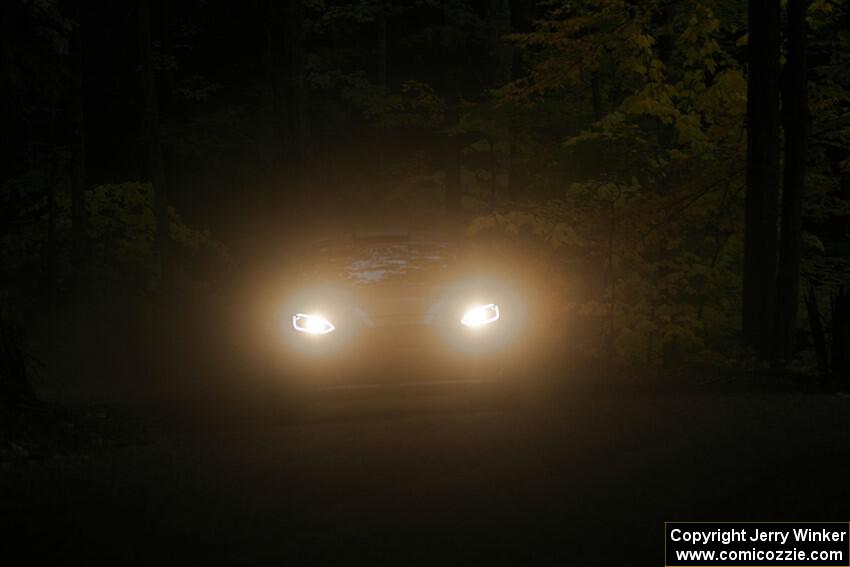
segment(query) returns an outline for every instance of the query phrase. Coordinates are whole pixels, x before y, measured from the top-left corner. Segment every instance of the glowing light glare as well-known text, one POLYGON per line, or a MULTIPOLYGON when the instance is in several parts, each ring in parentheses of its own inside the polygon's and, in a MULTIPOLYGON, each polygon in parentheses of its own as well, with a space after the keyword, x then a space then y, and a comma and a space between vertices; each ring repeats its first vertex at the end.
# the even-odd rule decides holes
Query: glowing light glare
POLYGON ((315 315, 299 313, 292 317, 292 322, 293 328, 297 331, 307 333, 313 335, 320 335, 327 334, 335 330, 335 326, 329 321, 319 315, 315 315))
POLYGON ((492 323, 496 321, 500 318, 499 306, 493 303, 485 305, 479 306, 469 309, 465 314, 461 320, 462 324, 469 327, 478 327, 492 323))

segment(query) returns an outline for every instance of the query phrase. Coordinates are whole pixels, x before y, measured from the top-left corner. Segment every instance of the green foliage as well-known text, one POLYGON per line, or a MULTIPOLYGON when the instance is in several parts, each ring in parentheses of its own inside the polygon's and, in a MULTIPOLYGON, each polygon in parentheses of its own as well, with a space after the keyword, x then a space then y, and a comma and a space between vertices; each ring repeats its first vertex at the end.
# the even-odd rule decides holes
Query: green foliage
MULTIPOLYGON (((24 329, 12 316, 6 308, 6 298, 0 295, 0 408, 5 413, 25 405, 34 403, 36 398, 33 388, 33 376, 37 370, 38 362, 31 352, 26 340, 24 329)), ((0 426, 7 424, 0 422, 0 426)))
POLYGON ((536 243, 525 252, 537 255, 550 284, 551 305, 560 305, 567 320, 582 320, 583 343, 573 345, 581 351, 646 366, 713 363, 727 360, 735 352, 740 290, 741 218, 746 82, 737 59, 723 48, 728 30, 705 2, 626 2, 619 0, 601 0, 585 3, 561 3, 528 34, 514 34, 513 39, 530 57, 530 75, 496 91, 497 106, 516 114, 547 116, 548 122, 512 120, 511 142, 530 141, 514 151, 531 163, 525 203, 480 217, 471 224, 471 233, 523 234, 536 243))
POLYGON ((812 285, 822 288, 827 297, 840 288, 850 286, 850 250, 846 238, 846 228, 850 213, 850 194, 847 183, 850 172, 850 34, 846 29, 846 23, 850 17, 850 3, 839 0, 833 2, 813 1, 809 8, 808 17, 811 30, 810 59, 813 63, 810 67, 809 99, 812 118, 806 200, 804 206, 804 216, 808 233, 804 241, 803 275, 812 285))
POLYGON ((638 185, 620 186, 610 183, 573 185, 567 198, 477 217, 468 230, 473 237, 503 234, 511 237, 499 242, 502 249, 522 247, 523 261, 536 266, 537 280, 547 282, 547 304, 561 317, 584 330, 576 342, 570 343, 576 354, 615 355, 621 359, 644 367, 665 363, 674 351, 677 363, 718 363, 722 353, 733 352, 740 292, 739 261, 742 238, 736 222, 723 229, 705 230, 725 214, 730 200, 737 198, 732 191, 708 197, 701 207, 690 207, 660 225, 655 212, 671 208, 672 198, 645 191, 638 185), (613 353, 606 348, 612 341, 615 346, 613 353))
MULTIPOLYGON (((89 214, 89 233, 94 261, 91 268, 96 279, 104 278, 109 281, 139 282, 147 290, 155 288, 159 277, 158 253, 155 246, 156 234, 156 223, 153 210, 153 190, 149 184, 129 183, 101 185, 92 189, 86 197, 89 214)), ((185 225, 172 208, 170 214, 171 239, 179 253, 186 259, 210 256, 222 261, 228 260, 224 246, 211 238, 209 231, 196 230, 185 225)))
MULTIPOLYGON (((151 185, 133 182, 97 186, 86 193, 86 215, 89 258, 84 268, 91 285, 90 293, 120 290, 134 294, 152 291, 158 285, 160 265, 156 248, 156 224, 153 211, 153 193, 151 185)), ((40 186, 29 174, 16 187, 30 197, 31 206, 18 211, 17 230, 7 232, 0 243, 0 250, 7 273, 36 274, 45 270, 44 259, 48 254, 56 258, 53 277, 61 284, 69 285, 74 269, 70 261, 71 218, 69 197, 65 192, 56 196, 53 211, 55 230, 54 243, 50 243, 48 230, 50 210, 43 192, 32 191, 40 186)), ((192 228, 184 224, 173 208, 170 212, 171 241, 183 269, 184 279, 191 279, 197 268, 212 262, 225 266, 229 261, 228 250, 207 231, 192 228)))
POLYGON ((404 127, 417 127, 427 130, 436 130, 442 125, 446 102, 428 84, 418 81, 405 81, 397 91, 371 83, 359 76, 336 76, 337 84, 343 84, 343 97, 350 102, 376 127, 385 129, 404 127))
MULTIPOLYGON (((278 25, 262 29, 274 3, 256 5, 250 35, 265 31, 265 55, 249 44, 241 56, 257 59, 241 74, 200 64, 195 49, 207 48, 219 9, 203 1, 169 13, 171 24, 157 31, 154 52, 162 103, 163 147, 178 184, 199 179, 206 196, 215 185, 218 199, 234 188, 256 190, 263 204, 287 190, 289 169, 302 168, 312 192, 328 202, 403 205, 421 210, 442 206, 447 171, 459 147, 465 206, 479 213, 469 232, 506 266, 525 265, 547 283, 552 310, 586 330, 572 345, 579 351, 647 366, 731 362, 737 354, 746 104, 747 3, 724 0, 557 0, 512 4, 507 24, 500 3, 436 0, 401 3, 378 0, 307 0, 304 5, 304 43, 296 48, 278 25), (291 162, 291 111, 303 112, 305 164, 291 162), (295 55, 303 57, 306 93, 293 93, 287 77, 295 55)), ((48 134, 69 90, 69 50, 75 29, 54 0, 41 0, 18 5, 39 37, 29 49, 12 39, 6 90, 22 103, 19 130, 50 144, 49 153, 28 146, 8 162, 20 165, 0 185, 0 274, 22 281, 51 269, 64 284, 71 278, 69 205, 63 180, 70 167, 69 150, 48 134)), ((809 5, 811 137, 804 212, 803 275, 824 306, 850 282, 846 225, 850 211, 850 1, 812 0, 809 5)), ((125 182, 87 190, 89 264, 85 267, 95 287, 144 291, 154 289, 159 276, 150 186, 125 182)), ((226 261, 226 251, 206 232, 189 228, 172 212, 172 236, 185 278, 204 263, 226 261)), ((189 206, 193 191, 173 191, 189 206)))
POLYGON ((596 178, 603 172, 606 178, 617 177, 623 183, 636 176, 646 185, 675 182, 730 160, 740 160, 744 146, 743 129, 747 86, 739 64, 719 47, 720 22, 704 2, 679 2, 665 13, 660 2, 633 4, 616 0, 605 0, 574 7, 559 8, 533 32, 515 37, 519 44, 540 49, 529 78, 510 84, 499 93, 506 101, 532 104, 555 97, 567 104, 584 104, 584 124, 563 124, 563 145, 553 157, 575 165, 585 177, 596 178), (600 163, 599 155, 621 155, 617 163, 600 163), (589 95, 594 88, 598 91, 595 104, 589 95))
MULTIPOLYGON (((597 355, 613 356, 642 365, 717 364, 740 360, 737 346, 743 225, 742 194, 745 148, 746 80, 741 59, 747 40, 744 8, 737 3, 595 0, 588 2, 556 2, 531 32, 511 36, 527 63, 529 74, 496 90, 494 100, 476 109, 479 123, 491 118, 489 135, 511 149, 512 171, 524 171, 523 204, 504 204, 496 211, 477 218, 470 227, 472 234, 507 235, 500 244, 536 257, 551 287, 549 304, 561 306, 568 320, 581 320, 586 344, 574 346, 597 355)), ((850 74, 848 70, 850 3, 843 0, 809 4, 810 45, 809 94, 812 119, 808 174, 804 207, 803 278, 817 290, 820 305, 830 305, 850 284, 846 227, 850 209, 850 74)))

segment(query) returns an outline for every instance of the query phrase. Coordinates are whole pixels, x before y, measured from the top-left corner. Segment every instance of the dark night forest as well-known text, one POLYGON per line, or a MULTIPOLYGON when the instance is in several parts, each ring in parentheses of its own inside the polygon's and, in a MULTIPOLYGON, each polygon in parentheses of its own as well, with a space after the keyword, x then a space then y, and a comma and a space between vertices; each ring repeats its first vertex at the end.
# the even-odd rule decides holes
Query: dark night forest
POLYGON ((0 12, 0 528, 51 564, 182 563, 477 564, 663 564, 660 531, 665 520, 848 521, 850 509, 850 7, 849 0, 244 0, 2 0, 0 12), (387 401, 337 400, 305 417, 270 399, 265 384, 271 322, 305 260, 304 243, 331 233, 351 233, 364 227, 433 229, 451 234, 526 292, 532 323, 522 365, 529 376, 525 404, 433 398, 387 410, 387 401), (635 527, 616 546, 599 534, 607 521, 635 527))

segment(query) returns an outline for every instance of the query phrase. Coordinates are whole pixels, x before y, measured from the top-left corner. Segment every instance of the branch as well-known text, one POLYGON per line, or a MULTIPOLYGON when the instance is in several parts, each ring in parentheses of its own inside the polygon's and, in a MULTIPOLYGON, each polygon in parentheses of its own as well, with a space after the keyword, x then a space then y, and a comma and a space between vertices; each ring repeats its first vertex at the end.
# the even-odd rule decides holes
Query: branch
POLYGON ((642 243, 659 228, 668 223, 714 189, 723 182, 729 182, 736 176, 744 172, 745 167, 741 166, 734 169, 725 176, 716 180, 704 187, 695 194, 687 196, 671 204, 671 208, 679 204, 684 202, 685 204, 678 208, 672 210, 660 221, 652 226, 641 238, 642 243))

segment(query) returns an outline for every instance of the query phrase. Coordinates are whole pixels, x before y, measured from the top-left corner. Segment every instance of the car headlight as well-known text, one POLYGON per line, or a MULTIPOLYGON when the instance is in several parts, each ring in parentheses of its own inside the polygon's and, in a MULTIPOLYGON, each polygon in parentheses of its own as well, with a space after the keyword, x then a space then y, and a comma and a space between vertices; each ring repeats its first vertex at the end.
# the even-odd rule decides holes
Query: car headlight
POLYGON ((466 312, 461 320, 462 324, 469 327, 480 327, 495 322, 500 318, 500 314, 498 305, 491 303, 492 304, 483 305, 472 308, 466 312))
POLYGON ((320 335, 327 334, 335 330, 335 326, 328 320, 321 316, 308 314, 299 313, 292 316, 292 322, 293 328, 297 331, 314 335, 320 335))

